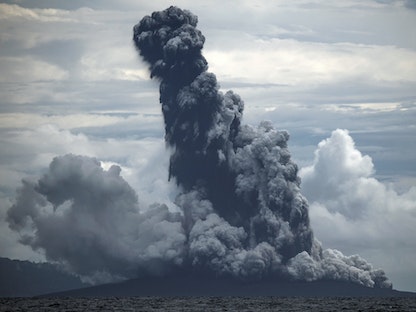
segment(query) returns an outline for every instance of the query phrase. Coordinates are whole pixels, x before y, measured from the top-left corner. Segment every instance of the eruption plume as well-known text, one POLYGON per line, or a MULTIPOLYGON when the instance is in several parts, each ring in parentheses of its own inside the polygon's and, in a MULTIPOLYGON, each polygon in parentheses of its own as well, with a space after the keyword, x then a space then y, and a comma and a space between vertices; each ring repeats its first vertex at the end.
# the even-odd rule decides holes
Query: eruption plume
POLYGON ((250 280, 286 278, 309 281, 323 279, 351 281, 371 287, 392 287, 382 271, 373 269, 369 263, 358 256, 345 256, 337 250, 323 250, 313 235, 308 216, 308 203, 301 193, 297 166, 291 159, 287 144, 289 137, 288 132, 276 130, 269 122, 262 122, 256 127, 241 124, 244 105, 239 96, 231 91, 222 94, 214 74, 208 72, 208 63, 201 53, 205 39, 197 27, 197 16, 188 11, 172 7, 145 17, 134 28, 133 40, 141 56, 149 65, 151 77, 160 81, 160 99, 165 125, 165 140, 171 151, 169 170, 169 177, 176 182, 181 191, 174 203, 180 212, 171 212, 165 205, 156 205, 142 212, 137 203, 136 194, 120 175, 120 168, 116 166, 105 172, 95 159, 71 155, 55 158, 46 174, 36 183, 25 182, 14 205, 9 210, 8 216, 10 227, 24 234, 22 242, 34 248, 42 248, 49 259, 64 263, 77 274, 93 278, 100 274, 123 278, 134 277, 146 270, 162 274, 168 270, 180 269, 250 280), (52 222, 66 224, 70 222, 77 229, 75 234, 62 233, 54 238, 66 242, 65 248, 44 238, 55 234, 65 227, 51 226, 52 222), (89 251, 101 255, 98 266, 94 267, 94 260, 88 257, 89 251), (88 238, 89 250, 81 241, 83 236, 88 238), (37 230, 27 234, 28 223, 37 230), (109 236, 112 245, 103 244, 109 236), (105 225, 105 230, 100 230, 101 223, 105 225), (71 236, 73 240, 64 240, 71 236))
POLYGON ((212 203, 214 211, 230 225, 242 227, 247 237, 242 242, 244 248, 265 244, 277 252, 275 259, 285 263, 291 258, 302 251, 310 253, 313 241, 312 233, 309 224, 306 201, 299 192, 299 180, 297 176, 297 166, 291 160, 287 147, 288 133, 283 131, 277 131, 266 121, 256 128, 240 125, 244 106, 239 96, 230 91, 225 94, 221 93, 214 74, 207 72, 207 62, 201 54, 205 38, 196 27, 197 17, 189 12, 172 7, 162 12, 156 12, 150 17, 145 17, 134 29, 134 41, 144 60, 150 63, 151 76, 160 80, 160 99, 165 122, 166 141, 174 150, 170 160, 170 174, 187 193, 195 190, 212 203))

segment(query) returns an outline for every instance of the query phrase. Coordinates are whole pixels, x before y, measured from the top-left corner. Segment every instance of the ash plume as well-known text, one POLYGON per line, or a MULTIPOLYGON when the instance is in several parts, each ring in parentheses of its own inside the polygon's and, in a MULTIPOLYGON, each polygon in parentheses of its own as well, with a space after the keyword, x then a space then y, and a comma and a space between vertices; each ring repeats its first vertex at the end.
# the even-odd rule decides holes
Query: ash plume
POLYGON ((307 200, 301 194, 297 166, 291 159, 287 144, 290 135, 286 132, 274 129, 270 122, 262 122, 256 127, 242 124, 244 104, 238 95, 230 91, 222 93, 214 75, 208 72, 208 63, 201 53, 205 39, 197 27, 197 17, 189 11, 172 7, 145 17, 134 28, 133 40, 142 58, 148 63, 151 77, 160 81, 160 100, 165 123, 165 140, 171 151, 168 177, 175 181, 181 191, 174 202, 179 212, 172 212, 164 205, 139 207, 136 193, 120 175, 120 167, 114 166, 105 171, 97 160, 82 156, 67 155, 55 158, 44 176, 36 182, 24 182, 13 205, 7 213, 10 227, 20 233, 22 243, 43 251, 48 259, 62 264, 73 272, 95 282, 111 279, 131 278, 143 274, 166 274, 176 270, 231 277, 242 280, 289 279, 312 281, 322 279, 350 281, 371 287, 392 287, 382 270, 376 270, 365 260, 358 256, 346 256, 335 250, 324 250, 314 237, 309 221, 307 200))
POLYGON ((230 91, 225 94, 221 93, 214 74, 207 72, 207 62, 201 54, 205 38, 196 27, 197 17, 191 13, 174 7, 144 18, 134 29, 134 41, 144 60, 150 63, 151 76, 160 80, 160 100, 165 121, 166 141, 175 150, 171 156, 169 173, 186 192, 197 190, 203 198, 209 200, 220 217, 233 226, 241 226, 248 235, 244 245, 253 247, 265 242, 278 252, 280 262, 284 262, 303 251, 311 252, 313 240, 308 217, 306 200, 299 193, 298 167, 291 160, 287 146, 288 132, 274 130, 270 123, 264 122, 256 128, 240 125, 244 106, 239 96, 230 91))
POLYGON ((170 161, 169 176, 174 178, 183 191, 200 201, 205 201, 209 208, 201 214, 196 205, 190 206, 185 214, 185 224, 190 232, 188 236, 189 254, 194 265, 206 267, 220 274, 229 274, 240 277, 253 278, 287 275, 300 279, 352 279, 371 286, 384 284, 384 272, 374 270, 366 261, 358 257, 345 257, 340 252, 324 251, 314 238, 309 222, 307 200, 300 194, 300 182, 297 165, 291 160, 287 144, 289 137, 288 132, 275 130, 269 122, 263 122, 257 127, 241 126, 244 105, 239 96, 230 91, 224 94, 220 91, 215 75, 207 71, 208 67, 206 59, 201 54, 205 38, 197 28, 198 17, 188 11, 172 7, 145 17, 134 28, 133 40, 141 56, 150 66, 151 77, 160 80, 160 100, 165 123, 165 140, 173 149, 170 161), (187 218, 196 214, 198 218, 187 218))

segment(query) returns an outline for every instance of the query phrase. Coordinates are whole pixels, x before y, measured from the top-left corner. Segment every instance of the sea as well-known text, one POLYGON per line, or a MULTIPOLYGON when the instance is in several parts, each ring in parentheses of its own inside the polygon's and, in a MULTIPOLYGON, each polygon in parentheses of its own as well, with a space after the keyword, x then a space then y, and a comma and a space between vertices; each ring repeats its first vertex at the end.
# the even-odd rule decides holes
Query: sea
POLYGON ((106 298, 0 298, 0 311, 62 311, 67 312, 90 311, 144 311, 148 312, 157 311, 201 311, 205 312, 212 311, 316 311, 394 311, 400 312, 416 311, 416 298, 400 298, 395 297, 389 298, 356 297, 352 298, 345 297, 339 298, 268 297, 150 297, 110 297, 106 298))

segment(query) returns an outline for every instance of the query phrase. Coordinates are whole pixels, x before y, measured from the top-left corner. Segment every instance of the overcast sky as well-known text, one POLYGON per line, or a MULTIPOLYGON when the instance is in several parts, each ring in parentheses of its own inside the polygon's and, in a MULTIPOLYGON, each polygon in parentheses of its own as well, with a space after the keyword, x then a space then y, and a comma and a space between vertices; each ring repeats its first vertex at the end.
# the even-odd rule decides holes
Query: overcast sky
MULTIPOLYGON (((245 103, 244 123, 256 124, 265 119, 272 121, 276 128, 288 130, 291 135, 289 146, 293 157, 302 169, 303 189, 310 203, 310 214, 315 235, 325 247, 338 249, 347 254, 358 253, 376 266, 384 269, 397 289, 416 291, 416 91, 416 0, 364 0, 200 1, 174 1, 178 7, 190 10, 199 17, 199 28, 207 38, 203 52, 224 91, 232 89, 242 97, 245 103)), ((106 168, 115 163, 122 167, 122 175, 138 193, 140 202, 147 204, 157 201, 169 203, 175 195, 175 188, 167 182, 168 153, 164 151, 163 130, 157 83, 150 80, 146 65, 138 57, 132 42, 132 27, 144 16, 172 5, 170 1, 104 0, 77 1, 17 0, 0 2, 0 256, 22 259, 41 260, 42 256, 19 244, 17 235, 9 229, 5 220, 6 212, 13 203, 21 179, 37 179, 47 168, 53 157, 70 153, 97 157, 106 168)))

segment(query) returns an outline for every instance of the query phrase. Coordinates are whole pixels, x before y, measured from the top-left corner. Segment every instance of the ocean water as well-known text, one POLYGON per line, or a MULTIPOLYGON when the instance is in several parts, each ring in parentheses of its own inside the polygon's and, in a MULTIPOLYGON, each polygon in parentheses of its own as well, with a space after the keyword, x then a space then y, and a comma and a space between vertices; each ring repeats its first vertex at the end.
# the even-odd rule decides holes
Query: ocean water
POLYGON ((121 298, 114 297, 110 298, 0 298, 0 311, 64 311, 68 312, 89 311, 199 311, 207 312, 212 311, 333 311, 416 311, 416 298, 311 298, 257 297, 253 298, 241 297, 136 297, 121 298))

